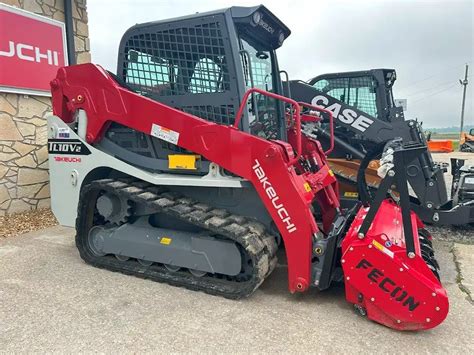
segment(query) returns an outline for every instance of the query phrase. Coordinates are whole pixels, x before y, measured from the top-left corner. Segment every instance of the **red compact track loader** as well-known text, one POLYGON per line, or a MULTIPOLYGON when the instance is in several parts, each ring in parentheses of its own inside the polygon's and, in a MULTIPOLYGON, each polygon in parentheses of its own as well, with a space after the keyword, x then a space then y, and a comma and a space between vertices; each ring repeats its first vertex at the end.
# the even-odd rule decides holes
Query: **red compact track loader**
POLYGON ((387 144, 379 171, 383 178, 373 199, 350 209, 340 208, 337 180, 327 164, 326 155, 318 141, 301 134, 301 123, 325 120, 332 126, 332 115, 330 111, 284 97, 275 50, 281 46, 290 33, 289 29, 264 6, 238 7, 134 26, 125 33, 120 44, 117 76, 92 63, 61 68, 51 84, 54 115, 48 121, 50 174, 53 211, 62 225, 76 226, 76 246, 82 258, 93 266, 234 299, 250 296, 272 271, 277 263, 277 250, 280 245, 287 255, 289 292, 303 292, 312 286, 324 291, 335 282, 344 282, 347 300, 370 319, 398 330, 429 329, 441 323, 448 313, 448 297, 440 282, 430 235, 419 218, 410 209, 405 165, 421 154, 426 147, 406 144, 400 139, 387 144), (301 107, 309 108, 308 114, 301 114, 301 107))

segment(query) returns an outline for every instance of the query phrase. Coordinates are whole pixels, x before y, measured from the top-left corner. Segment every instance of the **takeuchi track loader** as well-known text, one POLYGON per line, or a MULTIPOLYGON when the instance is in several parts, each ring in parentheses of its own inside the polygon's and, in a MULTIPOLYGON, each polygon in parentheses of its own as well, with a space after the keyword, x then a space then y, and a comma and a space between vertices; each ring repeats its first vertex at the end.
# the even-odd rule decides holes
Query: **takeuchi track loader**
POLYGON ((447 294, 440 282, 430 234, 410 207, 404 165, 422 154, 425 148, 395 140, 389 143, 385 152, 384 177, 373 199, 350 209, 340 208, 337 180, 327 164, 326 153, 318 141, 302 135, 301 123, 325 119, 333 126, 332 112, 281 96, 282 86, 275 50, 281 46, 290 33, 289 29, 265 7, 238 7, 134 26, 125 33, 120 44, 117 76, 96 65, 86 64, 61 68, 51 83, 54 115, 48 121, 52 208, 60 224, 76 227, 76 244, 81 256, 89 265, 234 299, 247 297, 255 291, 276 266, 278 247, 285 248, 288 268, 288 285, 290 293, 307 291, 311 286, 323 291, 336 282, 345 283, 346 299, 371 320, 399 330, 431 329, 445 320, 449 308, 447 294), (306 107, 322 115, 302 114, 300 107, 306 107), (395 201, 388 193, 395 185, 399 195, 395 201))

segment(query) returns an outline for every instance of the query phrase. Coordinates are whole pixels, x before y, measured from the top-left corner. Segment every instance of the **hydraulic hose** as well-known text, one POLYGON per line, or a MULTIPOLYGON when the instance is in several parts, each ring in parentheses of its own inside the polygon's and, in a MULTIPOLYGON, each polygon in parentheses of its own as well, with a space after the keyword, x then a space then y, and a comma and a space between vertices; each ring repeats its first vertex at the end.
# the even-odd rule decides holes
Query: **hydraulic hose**
POLYGON ((371 161, 375 159, 380 159, 384 150, 385 146, 389 141, 385 141, 380 143, 379 143, 371 150, 367 153, 361 161, 360 164, 357 175, 357 187, 360 201, 365 205, 368 205, 372 198, 373 197, 370 192, 367 185, 365 173, 368 166, 371 161))

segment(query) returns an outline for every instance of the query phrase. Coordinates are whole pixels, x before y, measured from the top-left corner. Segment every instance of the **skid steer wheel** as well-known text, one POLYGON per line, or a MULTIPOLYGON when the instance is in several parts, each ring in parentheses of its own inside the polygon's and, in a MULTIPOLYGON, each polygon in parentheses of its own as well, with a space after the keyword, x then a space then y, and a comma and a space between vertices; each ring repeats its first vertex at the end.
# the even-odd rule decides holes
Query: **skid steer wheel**
MULTIPOLYGON (((357 184, 360 200, 364 205, 368 206, 373 199, 373 195, 367 186, 365 172, 370 162, 376 159, 380 159, 384 150, 385 146, 388 142, 388 141, 377 144, 371 151, 367 153, 363 160, 361 161, 357 176, 357 184)), ((428 267, 439 280, 440 278, 439 274, 440 270, 439 264, 435 258, 431 234, 424 228, 418 228, 418 239, 419 239, 421 255, 428 267)))

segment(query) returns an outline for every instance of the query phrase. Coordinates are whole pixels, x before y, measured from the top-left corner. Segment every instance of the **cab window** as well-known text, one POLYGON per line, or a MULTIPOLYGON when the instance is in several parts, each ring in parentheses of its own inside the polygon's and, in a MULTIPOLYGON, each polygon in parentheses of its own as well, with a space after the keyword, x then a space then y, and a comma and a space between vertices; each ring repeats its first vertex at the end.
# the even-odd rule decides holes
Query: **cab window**
POLYGON ((374 81, 370 76, 362 76, 361 77, 347 78, 335 78, 321 79, 315 82, 312 86, 318 90, 331 96, 338 100, 355 107, 360 110, 374 117, 378 117, 376 97, 376 89, 374 81))
POLYGON ((161 96, 172 95, 171 88, 174 83, 178 68, 168 60, 163 58, 154 57, 148 54, 137 51, 131 50, 128 53, 128 60, 126 82, 134 88, 137 92, 142 94, 153 93, 161 96))

